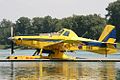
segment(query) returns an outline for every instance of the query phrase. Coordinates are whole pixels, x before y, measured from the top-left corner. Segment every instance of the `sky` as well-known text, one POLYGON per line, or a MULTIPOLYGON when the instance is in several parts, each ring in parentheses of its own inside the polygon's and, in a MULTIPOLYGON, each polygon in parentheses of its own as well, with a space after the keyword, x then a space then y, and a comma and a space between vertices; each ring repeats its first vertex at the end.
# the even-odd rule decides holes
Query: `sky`
POLYGON ((48 15, 53 17, 54 18, 62 18, 72 16, 73 14, 78 15, 84 15, 95 14, 93 13, 100 14, 103 18, 107 12, 105 9, 109 4, 110 3, 115 1, 117 0, 0 0, 0 21, 4 18, 12 21, 16 21, 19 18, 24 16, 27 17, 31 18, 36 17, 43 17, 48 15))

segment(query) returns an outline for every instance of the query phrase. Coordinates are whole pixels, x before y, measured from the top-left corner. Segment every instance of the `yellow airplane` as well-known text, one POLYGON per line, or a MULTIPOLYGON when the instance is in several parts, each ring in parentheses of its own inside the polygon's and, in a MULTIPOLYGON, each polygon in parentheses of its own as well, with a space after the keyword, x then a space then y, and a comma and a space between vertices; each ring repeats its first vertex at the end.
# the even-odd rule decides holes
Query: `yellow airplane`
POLYGON ((100 37, 98 40, 86 39, 87 38, 78 37, 76 33, 69 29, 64 28, 58 32, 50 33, 41 34, 37 36, 18 36, 10 37, 11 40, 18 45, 26 46, 28 47, 35 48, 36 50, 36 52, 31 56, 9 56, 6 58, 11 59, 76 59, 76 57, 69 56, 64 53, 70 51, 83 50, 93 52, 101 54, 111 54, 117 52, 116 45, 115 40, 116 42, 116 35, 115 26, 110 25, 106 25, 105 28, 100 37), (43 56, 43 53, 47 53, 50 55, 46 56, 43 56))

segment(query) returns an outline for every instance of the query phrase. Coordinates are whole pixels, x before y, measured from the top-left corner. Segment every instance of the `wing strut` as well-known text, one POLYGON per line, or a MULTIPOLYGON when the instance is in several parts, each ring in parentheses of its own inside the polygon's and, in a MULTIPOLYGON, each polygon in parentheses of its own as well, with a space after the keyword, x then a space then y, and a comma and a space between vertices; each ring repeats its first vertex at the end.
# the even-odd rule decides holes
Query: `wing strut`
POLYGON ((42 53, 43 49, 41 48, 40 52, 40 56, 42 56, 42 53))
POLYGON ((35 52, 32 56, 39 55, 39 53, 41 57, 42 55, 42 53, 43 49, 41 48, 42 49, 37 49, 35 52))
POLYGON ((40 52, 40 48, 39 50, 38 48, 32 56, 35 56, 37 53, 37 56, 40 52))

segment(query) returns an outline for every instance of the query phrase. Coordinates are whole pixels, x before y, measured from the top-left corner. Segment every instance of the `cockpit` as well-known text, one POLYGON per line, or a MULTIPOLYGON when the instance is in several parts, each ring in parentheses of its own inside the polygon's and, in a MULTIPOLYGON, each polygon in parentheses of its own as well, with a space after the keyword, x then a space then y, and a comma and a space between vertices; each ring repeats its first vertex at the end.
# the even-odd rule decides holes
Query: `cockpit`
POLYGON ((70 32, 69 31, 65 31, 63 35, 65 36, 69 36, 70 32))
POLYGON ((72 37, 70 38, 74 37, 78 37, 76 33, 69 29, 63 28, 63 29, 57 32, 60 36, 63 36, 72 37))
POLYGON ((59 33, 59 34, 63 36, 69 36, 70 33, 71 32, 64 29, 61 30, 57 32, 59 33))
POLYGON ((73 37, 78 37, 76 33, 69 29, 63 28, 63 29, 57 32, 49 33, 43 33, 42 35, 42 33, 38 35, 43 36, 49 36, 47 35, 52 36, 54 35, 55 36, 60 36, 73 37))

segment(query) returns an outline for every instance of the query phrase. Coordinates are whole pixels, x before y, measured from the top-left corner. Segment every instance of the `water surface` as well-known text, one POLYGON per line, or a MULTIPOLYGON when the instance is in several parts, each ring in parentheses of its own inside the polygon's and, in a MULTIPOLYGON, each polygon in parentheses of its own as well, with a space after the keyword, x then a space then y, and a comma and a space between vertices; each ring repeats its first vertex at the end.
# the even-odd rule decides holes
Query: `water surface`
MULTIPOLYGON (((0 80, 120 80, 120 63, 118 62, 0 62, 0 80)), ((78 56, 82 58, 106 58, 104 55, 96 54, 88 52, 86 52, 80 51, 82 52, 69 53, 70 55, 74 56, 78 56)), ((31 54, 35 51, 33 50, 16 50, 15 54, 13 55, 33 55, 31 54)), ((10 55, 10 50, 0 50, 0 59, 4 59, 8 56, 10 55)), ((113 55, 109 55, 107 58, 115 58, 120 59, 120 54, 119 52, 113 55)))
POLYGON ((108 63, 100 62, 9 62, 7 63, 0 63, 0 80, 120 80, 120 63, 116 63, 106 62, 108 63))

